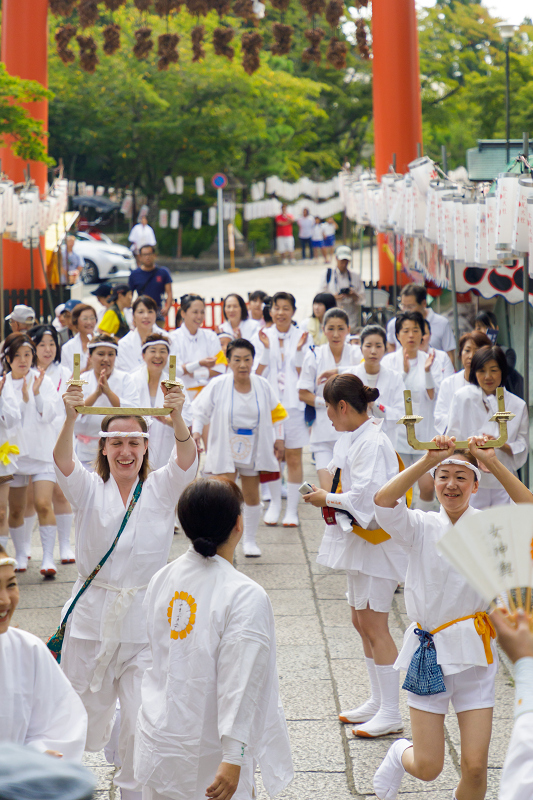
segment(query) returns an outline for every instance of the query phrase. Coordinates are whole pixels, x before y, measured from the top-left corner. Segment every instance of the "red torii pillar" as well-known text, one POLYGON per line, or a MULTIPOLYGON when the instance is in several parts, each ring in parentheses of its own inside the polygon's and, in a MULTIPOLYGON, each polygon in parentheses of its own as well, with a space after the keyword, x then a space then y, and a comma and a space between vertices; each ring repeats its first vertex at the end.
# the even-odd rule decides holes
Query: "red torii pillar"
MULTIPOLYGON (((8 72, 12 75, 27 79, 36 80, 47 88, 48 82, 47 53, 48 45, 48 0, 2 0, 2 38, 1 42, 2 58, 8 72)), ((4 264, 4 285, 6 289, 17 288, 31 288, 30 267, 30 253, 19 243, 3 240, 4 264)), ((14 156, 9 146, 1 147, 2 168, 9 178, 22 183, 27 162, 14 156)), ((44 130, 48 130, 48 101, 42 101, 23 105, 33 117, 43 122, 44 130)), ((29 161, 32 178, 44 194, 47 177, 47 168, 45 164, 29 161)), ((37 289, 46 288, 38 253, 34 253, 34 284, 37 289)))
MULTIPOLYGON (((417 144, 422 145, 422 116, 421 109, 417 23, 414 0, 372 0, 373 97, 375 164, 377 178, 388 172, 395 153, 397 173, 405 173, 409 162, 417 158, 417 144)), ((383 251, 384 235, 378 234, 380 285, 391 286, 394 280, 393 263, 383 251)))

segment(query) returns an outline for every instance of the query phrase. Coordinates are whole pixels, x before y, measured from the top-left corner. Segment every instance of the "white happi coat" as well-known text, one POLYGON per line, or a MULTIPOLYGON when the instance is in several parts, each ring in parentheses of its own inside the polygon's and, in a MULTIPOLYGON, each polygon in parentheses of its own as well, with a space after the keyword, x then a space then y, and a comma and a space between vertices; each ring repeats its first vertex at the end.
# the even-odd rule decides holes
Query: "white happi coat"
MULTIPOLYGON (((170 335, 171 341, 170 355, 176 355, 177 367, 177 373, 183 381, 191 402, 196 396, 210 381, 208 367, 198 367, 192 375, 183 372, 182 366, 203 360, 207 357, 215 357, 223 355, 218 337, 212 330, 199 328, 194 336, 190 333, 184 323, 170 335)), ((223 363, 212 368, 224 375, 226 368, 225 358, 223 363)))
MULTIPOLYGON (((6 381, 0 395, 0 447, 4 445, 19 447, 20 429, 22 418, 21 409, 13 388, 12 382, 6 381)), ((0 461, 0 478, 12 474, 17 470, 17 462, 18 456, 12 453, 7 455, 8 461, 7 465, 0 461)))
MULTIPOLYGON (((383 431, 381 421, 370 419, 355 431, 344 433, 336 444, 332 461, 328 467, 332 474, 340 467, 342 492, 334 495, 329 492, 326 505, 336 508, 342 508, 352 514, 362 528, 371 530, 379 528, 374 515, 373 496, 386 482, 399 473, 398 459, 389 439, 383 431)), ((370 543, 351 531, 345 532, 337 525, 326 525, 316 562, 331 568, 358 572, 377 577, 395 579, 400 582, 404 580, 408 556, 405 547, 391 540, 375 545, 370 543)))
POLYGON ((140 783, 173 800, 203 800, 222 758, 221 736, 228 736, 246 745, 245 762, 234 800, 248 800, 252 797, 251 758, 259 764, 265 789, 274 797, 292 781, 293 771, 288 733, 279 695, 274 620, 270 601, 264 589, 220 556, 205 558, 191 549, 159 572, 150 583, 146 599, 149 635, 154 664, 145 672, 142 683, 142 703, 138 718, 135 746, 135 776, 140 783))
MULTIPOLYGON (((448 436, 454 436, 459 440, 466 440, 469 436, 485 434, 497 437, 499 433, 498 423, 488 421, 498 409, 496 395, 485 395, 481 387, 470 384, 456 392, 452 400, 448 422, 448 436)), ((496 454, 501 463, 516 475, 519 468, 523 466, 527 458, 529 445, 529 422, 527 406, 522 399, 504 389, 505 409, 515 414, 515 418, 507 423, 508 437, 507 442, 513 453, 511 457, 500 449, 496 449, 496 454)), ((480 489, 501 489, 501 485, 494 475, 481 472, 480 489)))
POLYGON ((240 322, 236 331, 232 327, 231 323, 225 319, 219 327, 220 332, 227 333, 232 339, 239 338, 245 339, 251 342, 259 327, 259 322, 249 318, 240 322))
MULTIPOLYGON (((70 370, 70 374, 72 374, 73 368, 73 358, 74 354, 80 354, 80 368, 82 371, 86 368, 89 356, 89 348, 83 351, 82 346, 81 337, 78 332, 74 337, 61 346, 61 364, 70 370)), ((88 340, 92 339, 91 335, 88 340)))
MULTIPOLYGON (((413 633, 418 623, 426 632, 434 630, 447 622, 487 610, 487 603, 449 563, 435 546, 452 524, 445 510, 441 507, 440 512, 424 512, 420 510, 409 510, 403 498, 393 509, 374 506, 376 518, 380 526, 391 535, 394 541, 408 548, 409 557, 404 592, 407 615, 412 623, 405 632, 403 646, 395 664, 395 668, 407 670, 413 656, 421 640, 413 633)), ((473 618, 457 623, 435 634, 434 639, 438 663, 441 667, 444 675, 451 675, 475 666, 488 666, 482 639, 476 631, 473 618)), ((461 521, 479 512, 470 506, 462 515, 461 521)), ((490 640, 495 664, 498 660, 495 640, 490 640)))
MULTIPOLYGON (((318 377, 325 371, 338 368, 340 372, 352 371, 354 365, 359 364, 361 357, 361 352, 359 348, 348 344, 344 345, 340 361, 337 363, 330 348, 329 343, 307 350, 297 386, 297 390, 306 390, 322 398, 325 383, 317 384, 318 377)), ((328 417, 326 407, 317 407, 316 412, 316 418, 311 427, 310 441, 311 445, 323 442, 337 441, 342 433, 336 431, 328 417)))
POLYGON ((516 661, 514 667, 515 693, 515 720, 512 734, 502 771, 500 783, 500 800, 531 800, 533 792, 533 706, 532 699, 533 673, 533 657, 523 657, 516 661))
MULTIPOLYGON (((80 414, 76 420, 74 430, 76 441, 76 452, 81 461, 88 462, 93 460, 96 456, 99 437, 99 433, 104 416, 95 414, 80 414)), ((109 388, 119 397, 121 407, 139 407, 139 398, 137 390, 130 375, 115 368, 108 379, 109 388)), ((97 388, 98 380, 93 370, 84 374, 84 378, 88 382, 82 387, 84 398, 89 397, 97 388)), ((111 407, 107 395, 101 394, 97 399, 94 405, 104 407, 111 407)))
MULTIPOLYGON (((144 364, 142 349, 142 341, 138 329, 133 329, 118 341, 118 352, 116 360, 115 367, 130 374, 144 364)), ((166 331, 162 331, 154 322, 152 329, 152 333, 159 333, 168 338, 166 331)))
MULTIPOLYGON (((204 467, 207 472, 214 474, 233 473, 235 469, 235 463, 232 457, 230 446, 232 397, 234 389, 234 376, 232 370, 228 374, 210 383, 197 397, 193 403, 193 430, 200 432, 205 425, 210 425, 206 458, 204 467)), ((249 465, 249 469, 258 471, 279 472, 279 464, 273 452, 274 439, 283 438, 281 432, 275 437, 271 412, 278 406, 278 397, 268 381, 261 377, 253 374, 250 377, 252 389, 257 398, 259 420, 255 434, 257 441, 255 452, 255 462, 249 465)))
MULTIPOLYGON (((412 398, 413 414, 424 417, 415 427, 416 435, 419 441, 430 441, 436 434, 433 417, 436 397, 432 401, 429 397, 425 385, 425 365, 428 355, 422 351, 418 350, 418 365, 410 370, 406 375, 403 370, 403 349, 399 348, 395 352, 385 355, 382 360, 380 366, 392 369, 400 375, 404 383, 404 389, 410 389, 412 398)), ((405 425, 398 426, 397 443, 397 448, 400 453, 412 454, 413 451, 407 441, 405 425)), ((442 379, 442 374, 435 360, 430 369, 435 385, 434 392, 436 396, 442 379)))
POLYGON ((37 398, 33 393, 33 383, 40 373, 35 369, 31 369, 26 377, 26 381, 28 393, 28 403, 24 402, 22 395, 23 379, 14 380, 11 372, 7 374, 5 387, 8 387, 8 392, 13 391, 19 405, 21 416, 21 424, 17 431, 18 445, 20 450, 20 454, 17 459, 17 473, 29 475, 53 470, 53 450, 57 436, 57 429, 54 424, 60 411, 58 396, 52 381, 45 374, 37 398))
POLYGON ((448 425, 448 419, 453 398, 458 390, 470 385, 466 378, 464 369, 446 378, 445 378, 440 386, 434 413, 435 428, 438 434, 444 434, 448 425))
MULTIPOLYGON (((382 430, 389 438, 394 447, 396 447, 399 428, 397 422, 405 413, 403 393, 405 388, 402 377, 392 369, 380 365, 376 386, 379 392, 379 397, 368 411, 375 417, 383 420, 382 430), (382 405, 385 410, 380 410, 382 405)), ((361 379, 366 386, 368 377, 363 363, 349 370, 350 373, 355 375, 361 379)))
MULTIPOLYGON (((113 652, 119 644, 147 643, 146 618, 142 606, 147 586, 151 578, 167 561, 173 537, 175 508, 181 493, 196 475, 197 458, 189 469, 183 472, 172 457, 165 467, 149 474, 144 484, 140 497, 112 554, 95 579, 79 600, 67 623, 67 631, 72 638, 102 642, 105 650, 113 652)), ((75 457, 75 468, 68 478, 56 467, 58 484, 73 507, 75 518, 75 549, 78 578, 73 587, 72 596, 63 608, 62 617, 86 579, 110 547, 117 533, 133 495, 134 486, 124 506, 117 484, 112 476, 104 483, 101 477, 94 473, 89 473, 75 457)), ((87 665, 87 686, 92 682, 91 665, 87 665)))
MULTIPOLYGON (((161 424, 156 417, 152 417, 149 432, 149 445, 150 463, 153 469, 158 469, 167 463, 175 443, 173 426, 161 424)), ((160 408, 164 407, 164 397, 160 383, 155 397, 155 405, 152 407, 148 381, 148 368, 144 362, 139 368, 132 373, 131 377, 138 394, 140 407, 145 408, 155 407, 160 408)), ((186 392, 185 401, 182 411, 182 416, 187 426, 192 425, 192 407, 186 392)), ((165 368, 161 376, 161 382, 168 378, 168 372, 165 368)), ((159 419, 169 419, 168 415, 159 419)))
MULTIPOLYGON (((275 325, 269 328, 265 328, 264 332, 270 340, 270 347, 268 351, 268 367, 263 371, 262 375, 271 385, 275 392, 279 394, 280 400, 285 409, 297 409, 303 412, 305 404, 300 401, 297 388, 298 376, 295 363, 296 348, 302 333, 299 327, 291 324, 288 332, 283 334, 278 331, 275 325), (279 338, 283 338, 283 348, 279 342, 279 338)), ((256 349, 256 359, 254 365, 255 370, 265 350, 265 348, 257 335, 253 342, 256 349)))
POLYGON ((0 684, 2 688, 2 700, 0 704, 0 742, 8 742, 29 746, 38 751, 55 750, 61 752, 66 759, 80 761, 84 751, 87 729, 87 715, 81 701, 44 643, 31 633, 11 627, 5 633, 0 635, 0 684))

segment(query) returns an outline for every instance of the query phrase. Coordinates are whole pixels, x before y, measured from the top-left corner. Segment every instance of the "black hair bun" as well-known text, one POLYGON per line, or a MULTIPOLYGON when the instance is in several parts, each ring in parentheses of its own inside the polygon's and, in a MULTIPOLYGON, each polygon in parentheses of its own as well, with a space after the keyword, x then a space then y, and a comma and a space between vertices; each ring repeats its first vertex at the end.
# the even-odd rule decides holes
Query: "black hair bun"
POLYGON ((365 396, 368 403, 375 401, 379 396, 379 390, 376 388, 372 388, 364 385, 365 396))
POLYGON ((215 543, 211 540, 199 537, 193 541, 193 546, 196 552, 205 557, 211 557, 215 555, 217 551, 217 547, 215 543))

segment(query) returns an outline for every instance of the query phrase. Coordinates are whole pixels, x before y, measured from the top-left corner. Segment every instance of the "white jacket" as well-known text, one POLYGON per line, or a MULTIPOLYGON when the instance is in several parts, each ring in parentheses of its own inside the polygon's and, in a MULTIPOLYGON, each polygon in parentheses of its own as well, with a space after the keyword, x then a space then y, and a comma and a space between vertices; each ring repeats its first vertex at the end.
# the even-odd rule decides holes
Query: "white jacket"
POLYGON ((305 404, 300 402, 297 387, 298 375, 295 364, 296 350, 302 332, 298 326, 292 324, 287 333, 281 335, 275 326, 265 328, 264 332, 270 340, 270 348, 265 348, 258 336, 254 337, 254 344, 256 348, 256 358, 254 364, 255 369, 262 360, 268 362, 268 367, 262 374, 268 381, 286 409, 297 409, 303 411, 305 404), (283 341, 283 347, 280 346, 280 336, 283 341))
POLYGON ((235 798, 241 800, 252 797, 253 761, 258 762, 266 790, 272 797, 282 791, 292 780, 293 770, 287 727, 279 695, 274 618, 270 601, 264 589, 220 556, 205 558, 191 549, 159 572, 150 582, 145 603, 153 664, 144 674, 141 690, 141 706, 137 721, 134 762, 135 776, 140 783, 173 800, 204 800, 206 787, 211 783, 222 758, 221 737, 228 736, 246 745, 245 760, 235 798))
POLYGON ((21 423, 18 432, 18 443, 20 451, 17 461, 17 472, 24 474, 34 474, 52 469, 53 459, 53 449, 55 445, 57 436, 57 428, 55 424, 59 411, 58 395, 52 381, 45 374, 37 398, 33 392, 33 383, 40 373, 32 367, 26 378, 29 402, 24 402, 22 395, 23 379, 14 380, 11 372, 6 375, 6 386, 13 390, 18 402, 21 415, 21 423))
MULTIPOLYGON (((403 393, 405 387, 401 376, 393 370, 384 366, 380 365, 376 387, 379 392, 379 397, 374 403, 370 412, 375 417, 383 420, 382 430, 389 438, 396 449, 399 428, 398 421, 405 413, 403 393)), ((367 375, 364 362, 348 371, 360 378, 366 386, 367 375)))

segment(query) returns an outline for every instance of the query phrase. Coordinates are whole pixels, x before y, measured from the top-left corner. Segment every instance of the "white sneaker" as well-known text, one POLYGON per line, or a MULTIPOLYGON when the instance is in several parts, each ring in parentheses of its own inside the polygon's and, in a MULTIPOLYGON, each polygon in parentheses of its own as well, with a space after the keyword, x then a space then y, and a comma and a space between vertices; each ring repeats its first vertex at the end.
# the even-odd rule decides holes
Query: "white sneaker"
POLYGON ((340 712, 339 719, 342 723, 353 724, 364 723, 373 718, 377 713, 379 711, 380 705, 371 698, 360 706, 354 709, 340 712))
POLYGON ((378 800, 396 800, 403 776, 406 773, 402 763, 402 758, 403 752, 412 745, 407 739, 401 739, 394 742, 389 749, 385 758, 375 774, 373 780, 373 787, 378 800))
POLYGON ((391 719, 390 716, 378 713, 365 723, 353 729, 353 734, 359 737, 368 738, 375 738, 392 734, 401 733, 403 730, 403 722, 400 715, 395 719, 391 719))

